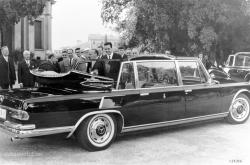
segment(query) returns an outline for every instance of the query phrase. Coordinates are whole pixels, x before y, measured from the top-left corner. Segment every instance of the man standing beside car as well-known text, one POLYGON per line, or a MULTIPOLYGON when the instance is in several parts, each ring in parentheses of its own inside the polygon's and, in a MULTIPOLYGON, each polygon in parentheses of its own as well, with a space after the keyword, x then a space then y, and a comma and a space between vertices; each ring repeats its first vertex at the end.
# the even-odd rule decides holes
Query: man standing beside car
POLYGON ((44 71, 53 71, 57 73, 60 73, 60 69, 57 58, 56 58, 54 54, 53 53, 49 55, 48 56, 48 60, 43 62, 43 63, 40 64, 39 69, 43 70, 44 71))
POLYGON ((89 54, 88 50, 84 50, 80 51, 80 49, 76 49, 75 54, 76 52, 77 58, 78 56, 77 62, 73 68, 71 68, 85 73, 87 72, 87 62, 89 59, 89 55, 87 54, 89 54))
POLYGON ((119 50, 119 54, 120 54, 122 59, 124 60, 122 61, 128 61, 128 57, 125 52, 125 48, 122 46, 121 46, 117 49, 119 50))
POLYGON ((73 53, 74 53, 73 49, 67 49, 67 57, 65 57, 65 59, 63 55, 63 62, 62 60, 59 64, 60 66, 61 73, 66 73, 70 71, 74 68, 75 68, 77 63, 77 59, 75 58, 73 53))
POLYGON ((13 59, 10 57, 9 56, 9 50, 7 46, 3 46, 1 49, 2 56, 1 54, 0 57, 0 89, 4 89, 13 88, 11 87, 15 84, 16 78, 14 63, 13 59))
POLYGON ((35 78, 30 72, 30 70, 34 69, 36 66, 36 65, 30 58, 30 52, 26 50, 23 53, 24 60, 19 63, 18 66, 18 83, 19 83, 21 88, 24 87, 34 87, 35 83, 35 78))
POLYGON ((122 60, 121 56, 119 54, 113 53, 112 47, 112 43, 110 42, 106 42, 104 45, 104 51, 105 55, 102 55, 102 58, 96 62, 94 66, 93 67, 92 72, 93 74, 97 74, 101 76, 105 76, 111 78, 113 78, 115 82, 117 80, 120 67, 120 64, 122 60))

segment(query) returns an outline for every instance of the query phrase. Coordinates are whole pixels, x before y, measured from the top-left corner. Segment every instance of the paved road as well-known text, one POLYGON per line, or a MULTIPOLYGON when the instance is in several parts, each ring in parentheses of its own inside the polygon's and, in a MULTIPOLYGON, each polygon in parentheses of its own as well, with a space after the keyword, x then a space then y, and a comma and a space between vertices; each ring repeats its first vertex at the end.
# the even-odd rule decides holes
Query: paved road
POLYGON ((137 134, 131 134, 119 137, 110 148, 104 151, 96 152, 88 152, 80 148, 74 139, 65 140, 57 136, 34 139, 27 139, 11 142, 8 136, 0 132, 0 164, 54 164, 76 164, 93 165, 97 164, 108 165, 138 165, 142 164, 179 165, 204 165, 202 164, 209 165, 219 164, 217 165, 229 164, 250 165, 250 121, 242 125, 230 125, 223 121, 214 121, 216 122, 188 126, 186 127, 166 129, 137 134))

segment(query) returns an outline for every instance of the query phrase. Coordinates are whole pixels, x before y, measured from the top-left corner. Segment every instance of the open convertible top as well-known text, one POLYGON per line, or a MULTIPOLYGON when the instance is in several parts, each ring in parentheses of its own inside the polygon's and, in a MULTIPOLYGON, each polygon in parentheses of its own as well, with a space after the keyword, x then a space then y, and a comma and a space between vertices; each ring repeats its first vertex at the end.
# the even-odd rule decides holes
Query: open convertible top
POLYGON ((29 71, 36 77, 36 82, 38 82, 39 86, 46 86, 56 88, 67 88, 77 90, 91 90, 89 89, 98 90, 104 90, 111 89, 114 83, 113 79, 105 77, 90 74, 74 70, 71 71, 66 73, 57 73, 53 71, 42 71, 35 69, 37 70, 33 70, 29 71))

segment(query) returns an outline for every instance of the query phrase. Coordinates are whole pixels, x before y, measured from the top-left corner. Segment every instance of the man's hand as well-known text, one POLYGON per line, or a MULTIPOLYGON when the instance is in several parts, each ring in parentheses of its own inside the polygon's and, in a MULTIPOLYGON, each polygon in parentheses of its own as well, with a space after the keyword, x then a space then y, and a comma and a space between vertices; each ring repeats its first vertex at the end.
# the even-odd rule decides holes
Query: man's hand
POLYGON ((20 85, 20 88, 23 88, 23 83, 18 84, 20 85))

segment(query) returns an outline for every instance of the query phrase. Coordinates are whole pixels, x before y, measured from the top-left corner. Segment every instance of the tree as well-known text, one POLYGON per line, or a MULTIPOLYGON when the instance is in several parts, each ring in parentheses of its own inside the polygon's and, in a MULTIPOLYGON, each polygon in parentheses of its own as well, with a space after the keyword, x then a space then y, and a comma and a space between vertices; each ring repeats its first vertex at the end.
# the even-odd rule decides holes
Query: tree
POLYGON ((3 38, 7 38, 9 37, 4 37, 13 26, 14 24, 19 22, 21 18, 26 17, 27 17, 30 22, 32 23, 38 16, 42 14, 44 8, 46 3, 49 0, 0 0, 0 24, 1 40, 2 42, 0 43, 5 44, 5 39, 3 38))
POLYGON ((102 3, 103 7, 101 16, 105 23, 115 23, 117 26, 116 30, 120 31, 127 40, 139 40, 138 45, 146 45, 150 44, 156 52, 162 52, 170 49, 174 54, 193 55, 201 52, 209 54, 211 59, 224 60, 224 55, 232 51, 247 50, 250 48, 250 19, 248 11, 248 2, 245 0, 103 0, 102 3))

